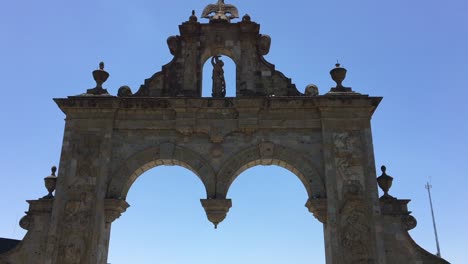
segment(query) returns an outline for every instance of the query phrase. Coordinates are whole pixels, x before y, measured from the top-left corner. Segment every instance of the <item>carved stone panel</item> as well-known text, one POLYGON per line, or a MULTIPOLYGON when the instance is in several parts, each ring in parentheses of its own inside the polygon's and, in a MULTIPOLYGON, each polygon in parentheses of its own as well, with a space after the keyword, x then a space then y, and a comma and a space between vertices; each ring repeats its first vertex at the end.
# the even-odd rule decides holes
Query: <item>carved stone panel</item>
POLYGON ((362 145, 359 131, 346 131, 344 132, 338 132, 333 134, 334 149, 335 157, 335 163, 337 175, 337 187, 340 200, 345 187, 351 183, 358 184, 360 189, 364 189, 364 170, 362 162, 362 145))

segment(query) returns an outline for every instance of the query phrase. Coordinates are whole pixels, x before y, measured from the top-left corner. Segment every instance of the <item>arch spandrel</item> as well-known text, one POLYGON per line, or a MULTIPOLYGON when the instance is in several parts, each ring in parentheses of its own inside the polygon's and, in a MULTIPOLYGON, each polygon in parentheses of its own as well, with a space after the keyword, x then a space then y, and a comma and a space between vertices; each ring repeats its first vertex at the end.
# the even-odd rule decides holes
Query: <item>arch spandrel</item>
POLYGON ((216 196, 219 198, 225 198, 231 185, 241 173, 250 168, 259 165, 276 165, 284 168, 290 171, 297 176, 302 183, 308 193, 309 197, 313 198, 326 197, 325 185, 323 179, 311 162, 306 156, 299 151, 268 142, 246 148, 238 152, 231 157, 220 170, 217 175, 217 181, 216 196))
POLYGON ((152 168, 163 165, 173 166, 175 165, 183 167, 191 171, 200 178, 205 188, 208 197, 214 196, 215 192, 215 174, 212 168, 208 162, 204 160, 202 156, 189 149, 174 145, 170 143, 166 143, 155 147, 151 147, 132 155, 122 163, 116 165, 110 178, 107 191, 107 198, 125 199, 130 188, 137 178, 146 171, 152 168))

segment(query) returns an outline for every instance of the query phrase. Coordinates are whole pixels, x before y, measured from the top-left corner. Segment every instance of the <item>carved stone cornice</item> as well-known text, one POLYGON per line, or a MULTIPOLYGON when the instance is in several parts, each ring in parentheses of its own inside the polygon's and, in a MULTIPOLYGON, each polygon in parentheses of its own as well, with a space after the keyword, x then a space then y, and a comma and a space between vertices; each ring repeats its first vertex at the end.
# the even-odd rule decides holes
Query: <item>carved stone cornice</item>
POLYGON ((26 215, 21 218, 19 223, 20 227, 26 230, 30 230, 33 228, 34 224, 34 220, 36 216, 40 215, 44 215, 51 214, 54 200, 52 199, 40 199, 38 200, 28 200, 29 206, 30 204, 29 209, 26 213, 26 215))
POLYGON ((387 216, 400 217, 403 228, 408 231, 415 228, 417 225, 417 220, 411 215, 411 211, 408 211, 408 203, 411 201, 407 199, 380 199, 380 203, 381 211, 382 215, 387 216))
POLYGON ((125 200, 117 199, 106 199, 104 204, 105 210, 105 217, 106 225, 110 224, 115 220, 120 217, 123 212, 125 212, 129 205, 125 200))
POLYGON ((408 199, 381 199, 380 202, 381 211, 383 215, 395 215, 393 216, 400 215, 406 215, 410 213, 408 210, 407 204, 411 201, 408 199))
POLYGON ((328 214, 327 205, 327 199, 323 198, 317 198, 315 199, 308 199, 308 200, 305 206, 307 207, 309 211, 313 214, 315 218, 319 220, 321 223, 326 224, 327 220, 327 212, 328 214))

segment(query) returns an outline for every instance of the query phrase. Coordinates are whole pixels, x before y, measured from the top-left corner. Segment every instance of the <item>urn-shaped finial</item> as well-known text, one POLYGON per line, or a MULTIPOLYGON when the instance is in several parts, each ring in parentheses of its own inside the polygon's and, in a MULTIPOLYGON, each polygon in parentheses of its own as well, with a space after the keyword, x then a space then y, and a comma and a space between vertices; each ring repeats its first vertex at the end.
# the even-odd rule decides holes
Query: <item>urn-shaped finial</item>
POLYGON ((99 65, 99 69, 96 70, 92 72, 93 77, 96 83, 96 87, 91 89, 87 89, 87 94, 98 95, 108 94, 107 90, 102 87, 103 83, 108 79, 109 75, 109 73, 104 70, 104 62, 100 62, 99 65))
POLYGON ((48 194, 41 199, 53 199, 54 197, 53 192, 55 191, 56 187, 57 178, 56 173, 57 169, 54 165, 51 169, 51 175, 48 176, 44 178, 44 180, 45 186, 48 192, 48 194))
POLYGON ((393 179, 394 178, 386 174, 386 166, 382 166, 381 168, 382 172, 382 175, 377 178, 377 181, 379 186, 382 190, 385 193, 379 198, 382 199, 395 199, 393 196, 389 195, 389 193, 388 192, 392 185, 393 179))
POLYGON ((198 19, 195 13, 195 10, 192 10, 192 13, 190 17, 189 18, 189 22, 194 23, 195 23, 199 20, 198 19))
POLYGON ((348 87, 344 87, 341 83, 345 80, 347 71, 345 68, 341 67, 340 63, 337 62, 335 65, 335 68, 330 71, 331 78, 336 82, 336 87, 332 88, 331 91, 332 92, 352 92, 352 89, 348 87))

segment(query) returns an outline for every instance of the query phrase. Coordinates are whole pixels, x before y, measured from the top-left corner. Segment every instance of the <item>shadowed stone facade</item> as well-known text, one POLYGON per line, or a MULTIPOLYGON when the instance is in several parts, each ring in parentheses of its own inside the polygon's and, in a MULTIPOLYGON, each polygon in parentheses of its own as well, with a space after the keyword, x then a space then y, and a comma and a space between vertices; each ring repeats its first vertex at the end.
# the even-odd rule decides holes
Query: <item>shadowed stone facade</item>
MULTIPOLYGON (((205 186, 206 196, 200 201, 209 219, 216 227, 223 221, 233 203, 228 197, 229 188, 239 174, 250 167, 258 165, 276 165, 288 169, 300 179, 308 193, 307 208, 324 226, 324 233, 327 264, 363 263, 412 263, 431 264, 447 262, 421 249, 409 236, 407 231, 417 225, 407 209, 408 200, 379 199, 377 186, 370 119, 382 98, 362 95, 342 86, 346 71, 338 65, 331 73, 338 85, 325 95, 317 95, 316 86, 309 86, 309 91, 303 96, 290 81, 262 56, 268 53, 271 40, 268 36, 259 34, 259 26, 246 15, 239 23, 231 23, 232 17, 225 17, 218 9, 208 23, 200 23, 194 14, 180 26, 181 35, 168 38, 168 47, 175 58, 159 72, 148 79, 134 95, 129 87, 121 87, 118 96, 110 96, 102 85, 109 75, 104 70, 104 64, 93 73, 98 86, 81 95, 54 100, 66 116, 64 137, 55 197, 31 201, 28 213, 21 221, 21 226, 29 231, 26 236, 16 248, 0 256, 0 263, 57 264, 106 264, 112 222, 123 214, 128 206, 126 196, 134 181, 147 170, 160 165, 180 165, 194 172, 205 186), (236 98, 201 98, 202 66, 206 60, 219 55, 225 55, 233 59, 237 67, 236 98)), ((217 9, 215 4, 208 11, 217 9)), ((225 2, 218 1, 217 7, 225 2)))

